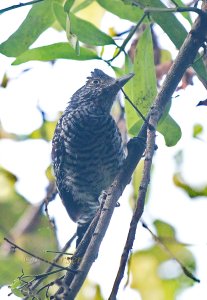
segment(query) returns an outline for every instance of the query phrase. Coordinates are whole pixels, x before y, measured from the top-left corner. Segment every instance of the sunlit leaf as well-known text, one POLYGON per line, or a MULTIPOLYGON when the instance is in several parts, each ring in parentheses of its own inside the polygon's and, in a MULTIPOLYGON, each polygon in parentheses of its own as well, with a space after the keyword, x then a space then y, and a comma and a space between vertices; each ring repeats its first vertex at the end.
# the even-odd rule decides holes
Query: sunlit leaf
POLYGON ((172 56, 170 52, 171 51, 169 51, 165 49, 161 49, 160 52, 160 63, 169 62, 167 61, 172 61, 172 56))
POLYGON ((13 63, 13 65, 17 65, 23 63, 33 60, 48 61, 59 59, 66 59, 81 60, 100 59, 96 53, 92 50, 80 47, 80 55, 78 56, 73 48, 67 43, 57 43, 55 44, 49 45, 37 48, 32 49, 25 52, 16 59, 13 63))
POLYGON ((203 131, 203 126, 200 124, 195 124, 193 127, 193 136, 194 138, 201 134, 203 131))
MULTIPOLYGON (((179 266, 168 253, 163 250, 162 246, 156 244, 148 249, 136 252, 132 255, 130 263, 130 270, 132 277, 131 287, 137 290, 141 295, 142 300, 174 300, 176 295, 184 288, 193 284, 193 281, 184 274, 179 266)), ((176 258, 180 260, 184 266, 193 272, 195 269, 195 261, 191 252, 183 245, 176 241, 176 236, 174 228, 168 224, 157 219, 154 224, 157 230, 161 235, 160 238, 164 237, 164 243, 176 258)))
POLYGON ((136 203, 137 203, 139 188, 143 174, 144 162, 144 160, 141 160, 137 166, 133 174, 132 180, 133 190, 132 195, 129 200, 130 200, 130 204, 133 209, 136 203))
POLYGON ((78 294, 76 298, 76 300, 104 300, 103 296, 102 295, 100 286, 98 284, 94 284, 94 283, 87 279, 86 279, 78 294))
POLYGON ((53 12, 52 6, 53 0, 44 0, 44 1, 36 4, 32 7, 27 16, 16 32, 15 32, 4 42, 0 46, 0 53, 5 54, 3 55, 14 57, 18 56, 29 48, 29 47, 40 35, 43 32, 54 23, 55 19, 53 12))
MULTIPOLYGON (((70 30, 69 28, 70 33, 75 34, 81 42, 85 43, 89 45, 99 46, 103 45, 114 44, 114 42, 112 38, 103 32, 101 31, 95 26, 91 23, 75 16, 75 15, 71 13, 69 14, 70 22, 70 30)), ((59 3, 54 3, 53 8, 57 19, 63 28, 64 29, 66 30, 66 13, 64 13, 63 8, 59 3)))
POLYGON ((93 0, 86 0, 77 5, 72 9, 72 12, 75 13, 79 12, 87 7, 95 1, 93 0))
POLYGON ((54 181, 54 175, 52 165, 50 165, 46 170, 46 172, 45 173, 48 179, 48 181, 51 181, 49 182, 54 181))
POLYGON ((32 139, 44 139, 48 141, 49 141, 53 138, 54 132, 56 125, 57 122, 55 121, 45 121, 40 128, 39 128, 31 133, 28 137, 32 139))
MULTIPOLYGON (((144 116, 147 114, 154 100, 157 93, 157 86, 154 63, 154 57, 152 41, 151 36, 150 27, 147 28, 141 36, 137 45, 135 56, 134 67, 133 71, 135 75, 126 87, 126 91, 128 95, 133 102, 138 108, 144 116)), ((164 135, 165 141, 167 146, 172 146, 176 144, 181 137, 181 131, 179 126, 172 118, 168 113, 170 108, 170 103, 169 103, 158 126, 158 131, 164 135)), ((128 102, 126 102, 126 114, 127 124, 128 130, 130 134, 136 136, 143 122, 141 118, 128 102)))
POLYGON ((138 22, 138 20, 142 17, 143 13, 143 12, 139 7, 126 4, 121 0, 115 0, 111 1, 107 0, 97 0, 98 3, 104 8, 110 12, 120 17, 121 18, 129 20, 133 22, 138 22))
POLYGON ((87 44, 92 45, 99 46, 103 45, 114 44, 114 42, 112 38, 87 21, 84 20, 77 17, 73 14, 71 12, 70 16, 71 22, 71 31, 77 35, 79 40, 87 44))
POLYGON ((23 299, 24 295, 20 292, 19 287, 23 286, 22 285, 22 283, 20 279, 15 279, 11 285, 10 286, 11 290, 14 295, 18 297, 22 297, 23 299))
POLYGON ((186 183, 184 179, 182 178, 181 174, 178 173, 173 176, 173 181, 175 185, 183 190, 187 193, 190 198, 194 198, 203 196, 206 197, 207 195, 207 186, 201 187, 201 188, 193 186, 189 185, 191 184, 186 183))
POLYGON ((155 220, 153 224, 154 224, 155 228, 156 228, 157 234, 160 238, 166 238, 175 239, 175 229, 169 224, 160 220, 155 220))
MULTIPOLYGON (((133 102, 139 109, 143 115, 146 115, 157 93, 156 80, 155 70, 154 65, 154 58, 152 42, 150 27, 148 26, 145 30, 140 38, 136 51, 133 71, 135 75, 130 81, 125 90, 129 97, 133 102)), ((141 119, 136 112, 127 101, 125 106, 126 110, 126 115, 127 125, 129 133, 133 135, 137 133, 142 122, 137 122, 141 119)))

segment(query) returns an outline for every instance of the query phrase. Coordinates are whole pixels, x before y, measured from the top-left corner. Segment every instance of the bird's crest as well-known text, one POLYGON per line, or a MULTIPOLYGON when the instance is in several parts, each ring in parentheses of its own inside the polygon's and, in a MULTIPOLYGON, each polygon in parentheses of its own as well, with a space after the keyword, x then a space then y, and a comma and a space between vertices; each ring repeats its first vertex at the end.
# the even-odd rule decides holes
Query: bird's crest
POLYGON ((102 70, 98 69, 93 69, 95 70, 91 72, 91 76, 86 78, 90 80, 91 79, 97 78, 104 79, 111 79, 111 77, 104 73, 102 70))

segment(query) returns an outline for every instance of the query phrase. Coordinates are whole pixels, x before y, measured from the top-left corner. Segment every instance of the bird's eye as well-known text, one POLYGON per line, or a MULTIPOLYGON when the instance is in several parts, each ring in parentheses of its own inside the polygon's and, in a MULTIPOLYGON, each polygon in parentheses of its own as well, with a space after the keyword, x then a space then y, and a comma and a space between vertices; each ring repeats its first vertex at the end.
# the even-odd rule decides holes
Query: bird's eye
POLYGON ((93 82, 93 84, 97 85, 101 82, 97 79, 94 79, 93 82))

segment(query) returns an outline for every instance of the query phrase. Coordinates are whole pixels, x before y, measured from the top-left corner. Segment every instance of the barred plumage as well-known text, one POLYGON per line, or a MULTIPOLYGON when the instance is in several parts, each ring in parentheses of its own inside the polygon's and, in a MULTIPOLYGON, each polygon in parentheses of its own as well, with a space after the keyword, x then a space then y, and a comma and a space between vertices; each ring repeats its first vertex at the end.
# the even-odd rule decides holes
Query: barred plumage
POLYGON ((103 190, 109 187, 120 168, 124 159, 124 153, 120 134, 115 122, 110 114, 111 108, 119 89, 134 75, 130 74, 116 80, 100 70, 95 69, 90 78, 89 76, 86 84, 75 93, 72 97, 67 108, 58 122, 53 139, 52 157, 53 165, 58 191, 69 215, 73 221, 78 222, 78 244, 100 205, 99 196, 103 190))

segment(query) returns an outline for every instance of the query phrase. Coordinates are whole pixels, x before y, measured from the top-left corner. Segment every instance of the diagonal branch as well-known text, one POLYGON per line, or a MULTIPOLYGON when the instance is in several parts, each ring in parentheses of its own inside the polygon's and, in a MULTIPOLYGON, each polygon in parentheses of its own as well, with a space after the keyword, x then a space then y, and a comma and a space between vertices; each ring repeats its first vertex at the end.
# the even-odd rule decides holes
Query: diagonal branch
MULTIPOLYGON (((160 91, 155 100, 150 117, 149 121, 152 126, 156 128, 161 117, 164 111, 166 104, 170 100, 172 95, 183 75, 186 69, 193 63, 199 49, 202 45, 206 38, 207 32, 207 16, 204 10, 203 13, 195 22, 191 30, 183 44, 179 52, 177 57, 172 66, 166 78, 160 91)), ((144 170, 142 181, 140 185, 139 192, 139 196, 137 201, 137 205, 132 218, 128 235, 123 252, 121 259, 119 268, 114 284, 111 294, 109 298, 111 300, 117 299, 116 297, 120 283, 123 277, 129 255, 131 249, 132 249, 138 223, 143 213, 147 187, 149 183, 150 179, 150 172, 152 160, 154 149, 152 148, 155 143, 155 132, 151 130, 152 131, 148 131, 147 146, 144 170)))
MULTIPOLYGON (((77 272, 74 273, 72 282, 68 285, 64 281, 64 287, 62 291, 61 299, 74 299, 83 283, 93 263, 97 257, 100 245, 108 227, 115 207, 118 200, 126 186, 129 183, 134 170, 142 155, 145 149, 145 142, 147 138, 147 129, 148 125, 145 122, 138 135, 139 144, 131 142, 128 155, 122 169, 115 179, 112 185, 107 191, 107 195, 98 219, 97 225, 82 259, 77 268, 77 272)), ((195 59, 199 49, 205 41, 207 33, 207 18, 205 10, 204 13, 198 17, 182 46, 177 57, 168 74, 159 93, 156 98, 153 106, 147 117, 147 119, 155 129, 164 111, 167 104, 170 100, 174 91, 179 83, 186 69, 192 64, 195 59)), ((126 241, 126 255, 122 256, 122 259, 120 265, 124 265, 118 279, 121 282, 121 275, 125 268, 128 257, 127 252, 130 250, 133 243, 136 230, 136 226, 143 212, 145 196, 145 191, 141 189, 142 192, 135 212, 133 216, 135 218, 132 220, 133 227, 130 228, 132 234, 129 234, 130 242, 128 245, 126 241)), ((147 169, 149 169, 154 149, 153 149, 155 134, 154 130, 148 130, 148 153, 150 154, 149 161, 146 160, 147 169)), ((118 284, 111 300, 115 299, 118 288, 118 284)), ((148 183, 149 171, 146 170, 145 177, 148 183)), ((58 293, 55 299, 60 299, 58 293)))

